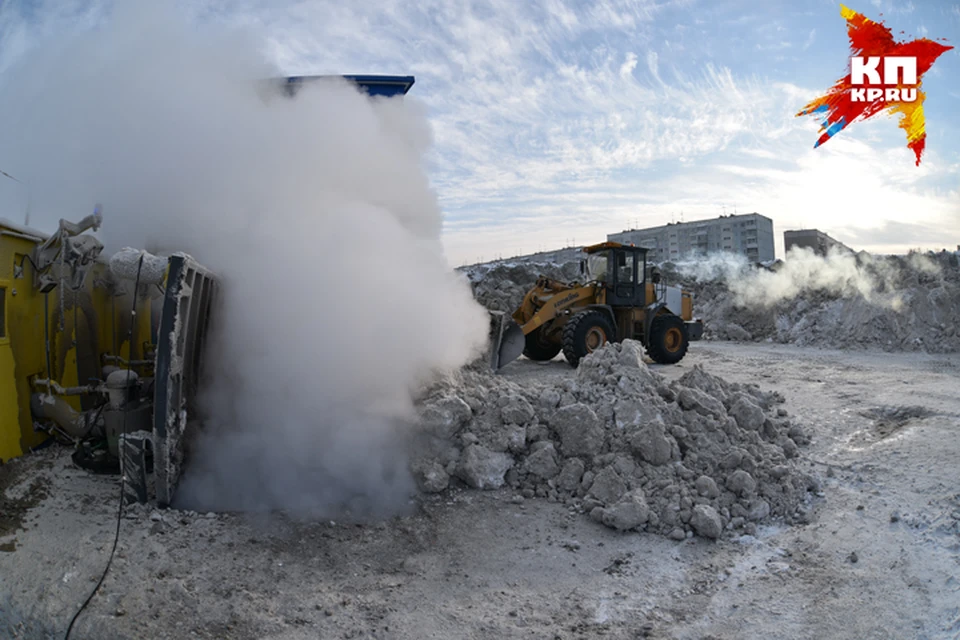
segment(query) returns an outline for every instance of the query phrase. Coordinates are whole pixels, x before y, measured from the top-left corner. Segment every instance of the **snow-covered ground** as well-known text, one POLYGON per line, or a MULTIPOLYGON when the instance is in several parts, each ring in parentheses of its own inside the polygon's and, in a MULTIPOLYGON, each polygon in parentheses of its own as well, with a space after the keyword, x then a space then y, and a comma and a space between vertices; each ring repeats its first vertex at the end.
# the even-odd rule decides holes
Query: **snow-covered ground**
MULTIPOLYGON (((414 501, 411 514, 382 523, 300 522, 286 518, 135 510, 122 521, 119 550, 102 589, 78 621, 73 638, 469 638, 588 637, 627 638, 954 638, 960 633, 960 451, 960 355, 824 350, 779 344, 697 343, 679 366, 649 368, 673 380, 697 366, 732 382, 753 383, 783 393, 786 411, 814 438, 802 451, 801 466, 823 477, 823 497, 816 502, 809 524, 760 527, 755 536, 730 536, 715 542, 696 537, 678 543, 655 534, 617 533, 566 505, 541 498, 521 499, 514 490, 453 490, 414 501)), ((112 542, 117 492, 117 479, 93 476, 71 466, 67 450, 53 449, 0 467, 0 636, 14 638, 59 637, 102 571, 112 542)), ((571 380, 575 372, 561 361, 539 364, 521 359, 505 368, 502 376, 515 383, 571 380)))

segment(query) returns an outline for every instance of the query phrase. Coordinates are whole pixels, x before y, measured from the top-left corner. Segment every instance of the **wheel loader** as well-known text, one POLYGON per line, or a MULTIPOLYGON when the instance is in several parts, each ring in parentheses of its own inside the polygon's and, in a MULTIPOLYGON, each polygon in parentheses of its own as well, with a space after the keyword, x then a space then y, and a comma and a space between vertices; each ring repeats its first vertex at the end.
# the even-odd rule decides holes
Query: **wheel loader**
POLYGON ((585 257, 580 263, 581 281, 567 283, 540 276, 511 318, 495 311, 492 315, 492 344, 490 366, 497 371, 520 356, 539 361, 551 360, 562 351, 566 360, 576 368, 583 357, 608 343, 631 339, 641 341, 651 359, 660 364, 678 363, 687 352, 689 342, 702 339, 703 321, 693 318, 692 294, 679 288, 663 284, 657 267, 647 268, 647 249, 613 242, 605 242, 584 248, 585 257))

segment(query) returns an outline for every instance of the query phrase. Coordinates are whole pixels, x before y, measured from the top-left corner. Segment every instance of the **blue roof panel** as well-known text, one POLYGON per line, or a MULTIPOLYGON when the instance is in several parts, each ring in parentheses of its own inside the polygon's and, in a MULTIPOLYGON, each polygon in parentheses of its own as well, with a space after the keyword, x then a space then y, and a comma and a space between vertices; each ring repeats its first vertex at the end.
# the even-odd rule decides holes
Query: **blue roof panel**
MULTIPOLYGON (((372 96, 388 96, 405 95, 413 85, 415 81, 414 76, 355 75, 343 75, 342 77, 352 81, 372 96)), ((306 82, 336 77, 327 75, 319 75, 315 76, 299 76, 287 77, 285 89, 290 96, 294 95, 301 85, 306 82)))

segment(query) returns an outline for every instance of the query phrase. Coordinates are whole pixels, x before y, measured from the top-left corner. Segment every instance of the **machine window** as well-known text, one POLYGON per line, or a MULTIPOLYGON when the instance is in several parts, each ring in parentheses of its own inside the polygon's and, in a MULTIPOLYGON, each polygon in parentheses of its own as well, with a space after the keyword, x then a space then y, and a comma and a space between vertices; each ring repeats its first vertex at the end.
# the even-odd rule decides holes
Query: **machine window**
POLYGON ((590 280, 605 281, 607 277, 607 252, 601 252, 588 255, 587 260, 587 272, 590 280))
POLYGON ((617 280, 618 283, 627 284, 632 284, 634 281, 634 255, 628 255, 624 252, 617 253, 617 263, 618 267, 617 280))

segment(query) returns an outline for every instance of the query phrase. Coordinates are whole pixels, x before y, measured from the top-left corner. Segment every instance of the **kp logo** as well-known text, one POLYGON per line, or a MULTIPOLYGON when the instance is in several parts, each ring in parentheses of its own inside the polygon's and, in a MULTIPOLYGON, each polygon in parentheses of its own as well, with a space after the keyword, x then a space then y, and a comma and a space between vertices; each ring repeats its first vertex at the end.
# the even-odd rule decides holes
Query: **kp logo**
POLYGON ((851 43, 850 73, 839 81, 824 95, 805 106, 796 116, 815 115, 823 118, 820 135, 814 147, 818 147, 851 123, 872 117, 881 112, 901 114, 898 126, 906 132, 908 148, 914 151, 917 166, 919 166, 926 139, 923 105, 925 94, 920 90, 922 77, 943 53, 953 48, 925 38, 901 43, 895 42, 889 28, 841 5, 841 16, 848 22, 848 33, 851 43))
POLYGON ((886 102, 915 102, 917 98, 917 61, 915 57, 903 57, 891 56, 883 57, 876 56, 868 58, 858 57, 851 58, 851 82, 854 87, 860 86, 861 88, 852 88, 850 98, 852 102, 873 102, 882 98, 886 102), (879 67, 883 65, 883 82, 881 82, 879 67), (876 88, 871 86, 882 84, 892 88, 876 88), (903 71, 901 84, 898 71, 903 71), (864 84, 871 88, 862 88, 864 84))

